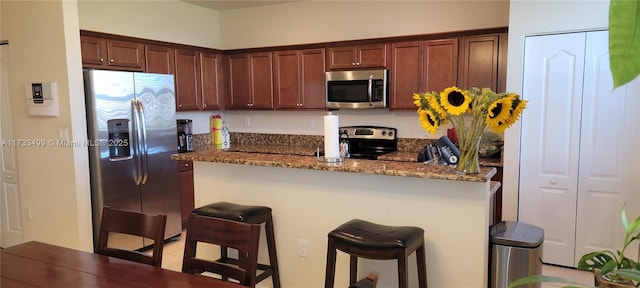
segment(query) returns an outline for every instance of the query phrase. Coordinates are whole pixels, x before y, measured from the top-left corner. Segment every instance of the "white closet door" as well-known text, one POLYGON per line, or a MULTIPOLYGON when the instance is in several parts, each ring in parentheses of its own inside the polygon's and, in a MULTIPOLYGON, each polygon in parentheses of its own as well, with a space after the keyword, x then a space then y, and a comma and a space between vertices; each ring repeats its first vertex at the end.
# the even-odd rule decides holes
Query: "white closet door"
MULTIPOLYGON (((608 35, 607 31, 587 33, 581 135, 578 187, 578 201, 576 236, 576 263, 582 255, 593 251, 607 249, 615 251, 621 248, 625 236, 620 217, 621 208, 626 204, 628 217, 632 219, 639 216, 640 170, 639 134, 640 130, 640 88, 638 80, 614 90, 611 73, 609 68, 608 35)), ((631 245, 628 255, 637 258, 638 245, 631 245)))
POLYGON ((519 196, 519 221, 538 226, 544 229, 545 234, 543 258, 543 262, 567 266, 574 266, 577 183, 582 97, 582 85, 584 61, 585 33, 573 33, 569 34, 530 37, 526 37, 525 48, 523 91, 522 97, 529 101, 527 109, 523 112, 522 123, 519 196))

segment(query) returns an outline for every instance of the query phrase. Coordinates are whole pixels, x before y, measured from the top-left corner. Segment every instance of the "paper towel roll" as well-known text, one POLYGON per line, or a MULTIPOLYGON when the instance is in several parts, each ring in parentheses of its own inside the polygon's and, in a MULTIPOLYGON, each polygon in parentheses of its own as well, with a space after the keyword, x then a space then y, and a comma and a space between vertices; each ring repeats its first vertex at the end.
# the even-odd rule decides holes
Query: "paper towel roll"
POLYGON ((339 149, 339 120, 337 115, 332 115, 329 111, 329 115, 324 116, 324 158, 340 158, 339 149))

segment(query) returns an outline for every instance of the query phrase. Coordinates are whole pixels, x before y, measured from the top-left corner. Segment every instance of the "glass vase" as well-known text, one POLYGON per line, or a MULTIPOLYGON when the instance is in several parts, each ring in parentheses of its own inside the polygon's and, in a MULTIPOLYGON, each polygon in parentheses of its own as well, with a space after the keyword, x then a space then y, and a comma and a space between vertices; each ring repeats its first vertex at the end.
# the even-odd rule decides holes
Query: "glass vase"
POLYGON ((458 160, 456 171, 459 174, 476 174, 480 172, 480 169, 478 159, 478 153, 481 137, 461 137, 458 134, 458 140, 460 152, 460 157, 458 160))

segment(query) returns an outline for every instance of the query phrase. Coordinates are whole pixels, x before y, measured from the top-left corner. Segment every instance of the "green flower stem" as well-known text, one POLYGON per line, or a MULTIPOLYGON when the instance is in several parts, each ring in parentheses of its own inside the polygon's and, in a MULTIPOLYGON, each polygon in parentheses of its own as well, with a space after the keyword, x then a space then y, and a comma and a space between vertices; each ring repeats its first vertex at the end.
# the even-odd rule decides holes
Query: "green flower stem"
POLYGON ((458 163, 456 169, 458 173, 469 174, 474 174, 479 173, 478 150, 478 146, 483 132, 486 126, 482 117, 471 117, 471 121, 469 126, 466 125, 464 115, 460 115, 458 116, 451 116, 451 120, 452 124, 456 130, 460 152, 460 159, 458 159, 458 163))

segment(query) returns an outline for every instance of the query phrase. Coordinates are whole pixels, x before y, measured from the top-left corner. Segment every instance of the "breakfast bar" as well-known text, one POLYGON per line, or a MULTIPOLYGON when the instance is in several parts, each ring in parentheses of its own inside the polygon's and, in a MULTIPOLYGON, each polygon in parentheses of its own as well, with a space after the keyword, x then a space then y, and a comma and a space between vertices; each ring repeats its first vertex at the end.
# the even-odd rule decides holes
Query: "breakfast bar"
MULTIPOLYGON (((425 231, 428 286, 433 287, 486 287, 488 275, 488 237, 490 213, 490 198, 495 186, 490 180, 497 170, 492 167, 483 167, 478 175, 459 175, 455 173, 455 166, 393 161, 350 159, 338 164, 320 162, 312 153, 254 153, 237 148, 233 151, 205 149, 194 152, 173 155, 173 160, 194 160, 195 207, 219 201, 226 201, 240 204, 268 206, 272 207, 282 286, 287 287, 322 287, 324 282, 328 232, 350 219, 361 219, 385 225, 422 227, 425 231)), ((379 287, 397 286, 396 261, 360 259, 359 279, 374 271, 379 273, 379 287)), ((349 257, 339 251, 336 266, 336 287, 348 286, 349 257)), ((417 287, 417 270, 413 254, 409 260, 409 287, 417 287)), ((260 261, 267 261, 266 249, 261 248, 260 261)), ((266 245, 261 238, 261 246, 266 245)), ((217 253, 213 248, 209 253, 217 253)))

